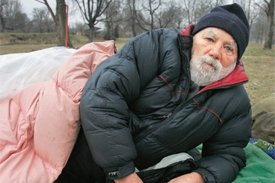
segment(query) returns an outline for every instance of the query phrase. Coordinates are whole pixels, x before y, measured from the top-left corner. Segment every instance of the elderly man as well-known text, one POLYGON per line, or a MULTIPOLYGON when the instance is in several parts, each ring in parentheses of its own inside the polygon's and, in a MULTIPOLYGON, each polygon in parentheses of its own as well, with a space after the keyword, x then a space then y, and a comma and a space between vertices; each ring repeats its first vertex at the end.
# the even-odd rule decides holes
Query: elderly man
MULTIPOLYGON (((69 161, 75 161, 80 166, 75 165, 80 176, 78 180, 97 182, 108 180, 117 183, 160 182, 168 182, 173 183, 180 182, 189 183, 232 182, 241 168, 245 166, 246 157, 243 149, 247 144, 250 138, 251 110, 250 102, 243 85, 248 80, 240 60, 248 44, 249 38, 249 25, 242 8, 236 4, 215 7, 209 14, 202 17, 196 25, 190 25, 180 31, 173 29, 159 29, 146 32, 130 40, 119 52, 102 63, 91 76, 84 89, 80 105, 81 120, 84 132, 90 152, 78 150, 79 156, 69 161), (199 144, 203 144, 201 158, 195 149, 199 144), (91 151, 92 159, 85 159, 91 151), (86 174, 80 171, 87 172, 88 178, 84 178, 86 174)), ((70 177, 74 172, 67 165, 60 177, 70 177)), ((81 145, 77 141, 76 150, 81 145)))

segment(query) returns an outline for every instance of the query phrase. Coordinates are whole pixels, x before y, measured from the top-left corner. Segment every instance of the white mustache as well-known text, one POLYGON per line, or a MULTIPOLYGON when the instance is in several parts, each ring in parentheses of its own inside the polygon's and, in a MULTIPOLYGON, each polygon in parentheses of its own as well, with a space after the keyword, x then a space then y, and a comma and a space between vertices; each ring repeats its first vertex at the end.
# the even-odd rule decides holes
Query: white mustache
POLYGON ((205 56, 198 56, 198 58, 202 64, 204 62, 212 66, 216 71, 220 71, 222 69, 222 65, 220 63, 218 59, 215 59, 212 57, 204 55, 205 56))

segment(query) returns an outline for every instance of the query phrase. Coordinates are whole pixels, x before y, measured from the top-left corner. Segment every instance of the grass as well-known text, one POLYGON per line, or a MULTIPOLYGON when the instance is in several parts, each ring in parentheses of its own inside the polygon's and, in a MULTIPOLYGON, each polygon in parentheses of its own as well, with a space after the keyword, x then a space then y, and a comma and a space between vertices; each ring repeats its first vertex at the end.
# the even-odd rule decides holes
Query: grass
MULTIPOLYGON (((42 34, 36 33, 0 33, 0 55, 14 53, 24 53, 47 48, 56 46, 57 45, 57 41, 56 34, 54 33, 40 33, 42 34)), ((89 42, 87 37, 86 36, 78 35, 70 35, 70 38, 73 45, 76 49, 81 47, 89 42)), ((116 43, 117 49, 120 49, 125 43, 130 38, 117 38, 116 43)), ((103 41, 103 39, 101 38, 95 38, 94 41, 103 41)))
MULTIPOLYGON (((0 33, 0 54, 18 53, 29 52, 46 48, 52 47, 57 45, 57 37, 55 33, 0 33)), ((88 38, 84 36, 78 35, 74 35, 70 37, 71 41, 75 48, 78 48, 88 42, 88 38)))
MULTIPOLYGON (((272 50, 263 50, 263 45, 255 43, 250 43, 245 53, 242 58, 244 63, 246 72, 250 80, 245 86, 246 89, 251 100, 251 103, 254 104, 259 101, 259 100, 268 96, 275 92, 275 53, 274 46, 272 50)), ((19 53, 30 52, 34 50, 38 50, 55 46, 57 41, 55 33, 37 34, 10 33, 9 33, 0 33, 0 54, 19 53)), ((78 48, 88 43, 87 37, 78 35, 71 35, 70 38, 75 48, 78 48)), ((130 38, 118 38, 116 41, 116 46, 119 50, 130 38)), ((96 38, 95 41, 103 41, 99 38, 96 38)))
POLYGON ((242 59, 243 60, 246 72, 250 80, 249 81, 245 86, 246 89, 251 100, 251 103, 254 104, 260 100, 261 99, 271 95, 271 94, 275 92, 275 54, 274 45, 272 50, 262 50, 263 46, 262 44, 250 43, 242 59))
POLYGON ((118 38, 115 43, 118 50, 122 48, 125 43, 130 39, 128 38, 118 38))

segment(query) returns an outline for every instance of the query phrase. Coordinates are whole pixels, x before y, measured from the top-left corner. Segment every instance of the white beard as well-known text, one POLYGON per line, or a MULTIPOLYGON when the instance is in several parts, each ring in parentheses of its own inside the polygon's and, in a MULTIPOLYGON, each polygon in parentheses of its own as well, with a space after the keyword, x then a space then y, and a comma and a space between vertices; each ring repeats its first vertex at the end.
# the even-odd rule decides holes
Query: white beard
POLYGON ((236 64, 236 62, 225 68, 223 67, 219 61, 219 60, 213 58, 209 56, 195 56, 191 58, 190 64, 191 80, 196 84, 199 86, 205 86, 222 79, 232 72, 235 68, 236 64), (212 65, 212 67, 210 66, 208 65, 212 65))

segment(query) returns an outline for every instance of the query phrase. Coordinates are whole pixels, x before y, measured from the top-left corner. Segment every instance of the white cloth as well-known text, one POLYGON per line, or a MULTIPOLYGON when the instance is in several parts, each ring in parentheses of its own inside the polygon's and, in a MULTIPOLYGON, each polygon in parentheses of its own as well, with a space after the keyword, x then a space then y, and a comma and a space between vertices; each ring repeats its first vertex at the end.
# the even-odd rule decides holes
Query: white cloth
MULTIPOLYGON (((185 161, 187 159, 192 159, 194 160, 192 156, 191 157, 188 153, 184 153, 184 152, 182 153, 174 154, 163 158, 160 162, 155 165, 152 166, 142 170, 140 171, 145 171, 155 169, 160 169, 166 167, 170 165, 178 162, 185 161)), ((137 172, 140 170, 136 169, 136 173, 137 172)))

